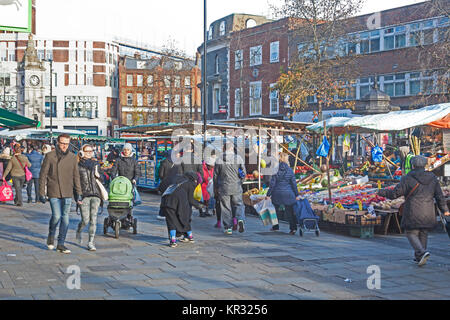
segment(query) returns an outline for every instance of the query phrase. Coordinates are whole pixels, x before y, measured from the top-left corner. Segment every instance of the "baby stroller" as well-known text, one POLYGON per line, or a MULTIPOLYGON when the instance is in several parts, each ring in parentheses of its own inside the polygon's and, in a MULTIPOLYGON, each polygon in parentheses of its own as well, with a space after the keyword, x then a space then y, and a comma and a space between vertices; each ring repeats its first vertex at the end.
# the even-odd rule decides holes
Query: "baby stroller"
POLYGON ((299 235, 302 237, 304 233, 310 232, 310 233, 314 232, 318 237, 320 234, 320 230, 318 224, 319 216, 315 215, 307 199, 299 200, 294 204, 294 211, 296 215, 298 226, 299 224, 299 235))
POLYGON ((133 234, 137 234, 137 219, 132 217, 133 197, 133 188, 132 184, 128 178, 122 176, 118 176, 110 182, 109 203, 107 208, 109 216, 104 221, 104 233, 106 236, 109 226, 115 231, 115 238, 119 239, 120 228, 128 230, 131 226, 133 229, 133 234))

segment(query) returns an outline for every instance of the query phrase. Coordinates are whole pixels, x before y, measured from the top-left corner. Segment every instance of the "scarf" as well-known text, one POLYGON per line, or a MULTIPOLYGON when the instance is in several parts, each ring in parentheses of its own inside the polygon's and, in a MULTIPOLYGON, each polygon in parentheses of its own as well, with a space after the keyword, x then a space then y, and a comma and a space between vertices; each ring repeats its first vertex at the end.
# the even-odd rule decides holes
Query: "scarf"
POLYGON ((69 149, 66 150, 66 152, 62 152, 58 145, 57 145, 55 149, 58 160, 58 161, 69 153, 69 149))
POLYGON ((94 170, 97 163, 95 160, 91 159, 84 159, 82 158, 79 163, 81 166, 91 171, 92 170, 94 170))

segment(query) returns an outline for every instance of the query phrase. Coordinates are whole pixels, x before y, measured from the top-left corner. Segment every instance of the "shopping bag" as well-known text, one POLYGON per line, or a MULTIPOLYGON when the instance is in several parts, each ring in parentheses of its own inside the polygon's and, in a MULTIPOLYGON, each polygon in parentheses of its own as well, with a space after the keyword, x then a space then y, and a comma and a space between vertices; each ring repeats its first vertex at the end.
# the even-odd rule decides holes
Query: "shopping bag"
POLYGON ((383 160, 383 149, 377 145, 371 149, 372 157, 373 162, 382 162, 383 160))
POLYGON ((278 223, 278 220, 275 208, 272 203, 270 199, 265 199, 261 201, 260 201, 254 205, 254 207, 261 219, 265 227, 266 226, 270 224, 275 225, 279 224, 278 223))
POLYGON ((329 148, 330 150, 330 145, 325 135, 323 138, 323 140, 316 153, 316 155, 324 157, 326 157, 328 156, 329 148))
POLYGON ((198 184, 194 191, 194 196, 193 194, 194 199, 200 202, 201 202, 203 198, 201 184, 198 184))
POLYGON ((26 165, 24 169, 25 171, 25 177, 27 182, 31 180, 33 176, 31 172, 30 171, 26 165))
POLYGON ((133 204, 134 206, 138 206, 138 205, 142 204, 142 201, 139 193, 136 187, 134 185, 134 195, 133 204))
POLYGON ((211 178, 210 177, 207 185, 206 190, 211 197, 215 196, 214 195, 214 190, 213 179, 211 178))
POLYGON ((14 198, 12 188, 6 181, 4 178, 0 187, 0 200, 1 202, 8 201, 12 201, 14 198))

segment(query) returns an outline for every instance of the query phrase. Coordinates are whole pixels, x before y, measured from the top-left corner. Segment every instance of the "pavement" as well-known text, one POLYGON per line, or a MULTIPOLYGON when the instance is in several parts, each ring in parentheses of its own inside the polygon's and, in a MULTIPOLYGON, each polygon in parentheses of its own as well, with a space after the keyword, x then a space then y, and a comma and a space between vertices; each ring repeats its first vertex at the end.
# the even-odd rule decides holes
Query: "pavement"
POLYGON ((133 235, 131 231, 122 230, 119 240, 114 238, 112 229, 103 236, 103 221, 107 214, 106 208, 98 218, 96 241, 97 252, 87 251, 87 226, 84 231, 82 246, 75 241, 75 229, 81 217, 72 211, 66 245, 73 253, 67 255, 46 249, 46 241, 51 213, 49 204, 33 203, 18 207, 8 204, 0 204, 0 300, 46 300, 89 299, 112 300, 276 300, 342 300, 366 299, 371 300, 400 299, 416 300, 429 299, 450 300, 450 242, 446 233, 434 232, 429 235, 430 258, 425 266, 419 268, 413 261, 413 251, 404 235, 375 236, 371 239, 363 239, 322 231, 318 238, 314 233, 289 235, 288 223, 281 223, 281 232, 272 232, 256 216, 247 216, 245 232, 226 235, 214 226, 216 217, 200 218, 195 210, 192 220, 195 243, 181 243, 175 248, 168 247, 166 223, 157 219, 160 197, 150 192, 141 192, 143 204, 134 209, 134 215, 138 220, 138 234, 133 235), (77 267, 80 271, 80 289, 70 289, 67 283, 76 284, 77 267))

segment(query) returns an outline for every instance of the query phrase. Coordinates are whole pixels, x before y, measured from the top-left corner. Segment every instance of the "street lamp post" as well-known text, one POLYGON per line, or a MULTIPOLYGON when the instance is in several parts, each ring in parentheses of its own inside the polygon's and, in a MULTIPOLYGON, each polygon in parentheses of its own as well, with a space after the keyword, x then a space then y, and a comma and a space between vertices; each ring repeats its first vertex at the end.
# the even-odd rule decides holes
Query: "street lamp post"
POLYGON ((52 74, 52 64, 53 60, 51 59, 49 59, 50 65, 50 133, 51 145, 53 145, 53 111, 52 86, 53 79, 52 74))
POLYGON ((206 75, 207 75, 206 71, 206 67, 207 49, 206 51, 207 41, 207 0, 204 0, 204 32, 203 63, 203 101, 204 105, 203 112, 204 110, 203 119, 203 126, 204 126, 203 130, 204 134, 203 146, 205 149, 206 145, 206 141, 207 119, 207 92, 206 75))

